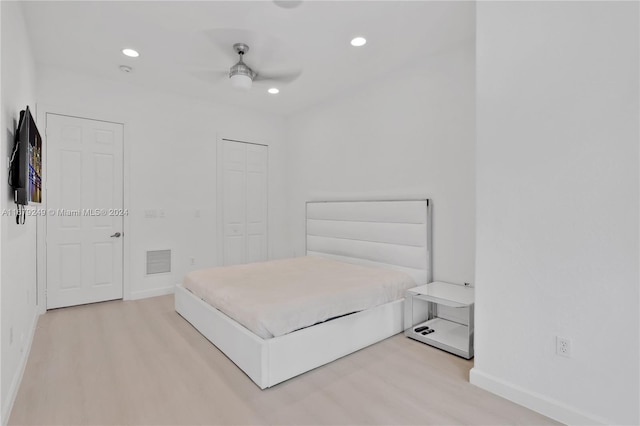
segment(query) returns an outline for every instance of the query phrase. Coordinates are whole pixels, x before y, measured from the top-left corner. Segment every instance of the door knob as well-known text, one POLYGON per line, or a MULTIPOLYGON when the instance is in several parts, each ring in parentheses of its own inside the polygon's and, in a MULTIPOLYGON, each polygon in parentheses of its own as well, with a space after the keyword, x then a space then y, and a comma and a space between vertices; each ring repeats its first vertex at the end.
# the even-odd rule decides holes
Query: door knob
POLYGON ((113 238, 119 238, 122 234, 119 232, 117 232, 112 235, 110 236, 113 238))

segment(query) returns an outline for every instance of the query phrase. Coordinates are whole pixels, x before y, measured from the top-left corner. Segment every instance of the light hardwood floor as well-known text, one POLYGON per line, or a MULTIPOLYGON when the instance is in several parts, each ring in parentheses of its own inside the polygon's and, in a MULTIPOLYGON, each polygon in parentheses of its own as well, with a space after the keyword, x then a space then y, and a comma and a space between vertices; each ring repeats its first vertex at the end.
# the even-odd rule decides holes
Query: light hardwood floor
POLYGON ((110 425, 131 424, 160 425, 213 424, 285 424, 289 425, 364 424, 390 425, 395 424, 552 424, 552 420, 468 384, 468 373, 473 363, 398 335, 269 389, 262 391, 238 368, 173 310, 173 295, 138 301, 115 301, 50 311, 40 318, 26 370, 10 419, 11 425, 92 424, 110 425))

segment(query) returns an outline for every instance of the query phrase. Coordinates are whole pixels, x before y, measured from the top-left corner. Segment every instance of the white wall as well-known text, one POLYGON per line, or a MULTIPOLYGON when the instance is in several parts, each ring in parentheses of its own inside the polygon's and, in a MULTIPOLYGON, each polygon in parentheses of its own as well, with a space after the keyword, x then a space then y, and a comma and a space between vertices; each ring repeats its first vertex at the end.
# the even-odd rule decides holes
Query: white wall
POLYGON ((131 266, 131 289, 133 298, 160 294, 180 282, 188 270, 217 265, 216 225, 216 135, 235 139, 269 144, 269 258, 282 257, 288 253, 288 244, 286 240, 284 142, 283 119, 278 116, 198 101, 172 94, 149 91, 126 83, 127 74, 122 74, 122 82, 102 80, 50 67, 40 67, 38 74, 38 105, 59 105, 54 110, 65 111, 69 109, 89 118, 100 118, 125 122, 125 149, 130 155, 130 212, 131 230, 124 238, 129 239, 131 266), (171 248, 173 252, 173 271, 167 275, 145 276, 145 256, 146 250, 171 248), (145 219, 144 210, 164 210, 165 218, 145 219), (195 265, 189 264, 192 257, 196 259, 195 265))
MULTIPOLYGON (((3 425, 6 422, 9 408, 18 386, 37 316, 36 297, 36 228, 34 218, 27 218, 26 225, 17 225, 13 215, 1 215, 0 220, 0 256, 1 342, 0 395, 3 425)), ((1 90, 0 161, 0 210, 14 209, 13 193, 8 185, 8 172, 5 158, 13 149, 15 129, 19 119, 19 113, 27 104, 35 113, 36 87, 35 66, 20 4, 15 2, 4 2, 0 3, 1 13, 1 50, 2 54, 1 75, 1 90)))
POLYGON ((430 57, 419 59, 414 67, 402 69, 371 85, 357 88, 340 99, 324 103, 288 118, 288 130, 289 210, 294 254, 304 254, 304 210, 306 201, 328 199, 364 199, 428 197, 433 200, 433 279, 461 283, 474 281, 474 204, 474 51, 471 40, 468 45, 430 57))
POLYGON ((479 2, 477 8, 477 143, 476 356, 471 381, 566 422, 583 423, 594 420, 614 424, 638 424, 639 302, 639 145, 639 10, 636 2, 479 2), (555 336, 571 338, 572 358, 555 356, 555 336))

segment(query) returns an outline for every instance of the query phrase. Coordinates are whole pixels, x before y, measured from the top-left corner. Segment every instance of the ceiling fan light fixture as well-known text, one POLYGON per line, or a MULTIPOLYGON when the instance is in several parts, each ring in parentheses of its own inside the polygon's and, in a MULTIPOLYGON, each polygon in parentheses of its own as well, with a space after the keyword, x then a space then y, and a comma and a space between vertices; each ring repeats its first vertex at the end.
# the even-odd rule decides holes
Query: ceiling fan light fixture
POLYGON ((232 46, 239 56, 239 61, 229 69, 229 76, 232 86, 235 88, 247 90, 251 88, 253 80, 257 74, 248 66, 243 61, 243 56, 249 50, 249 46, 243 43, 237 43, 232 46))
POLYGON ((231 84, 234 88, 238 89, 247 90, 251 89, 252 85, 252 79, 248 75, 242 74, 235 74, 230 76, 231 84))

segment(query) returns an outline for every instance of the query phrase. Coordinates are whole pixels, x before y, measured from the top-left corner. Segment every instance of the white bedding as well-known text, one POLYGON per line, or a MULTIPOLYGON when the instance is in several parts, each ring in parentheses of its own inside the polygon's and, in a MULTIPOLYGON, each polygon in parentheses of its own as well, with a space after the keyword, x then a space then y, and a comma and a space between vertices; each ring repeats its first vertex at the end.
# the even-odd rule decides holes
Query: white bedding
POLYGON ((193 271, 184 278, 183 286, 202 299, 264 339, 275 337, 339 316, 367 309, 403 298, 406 290, 417 285, 406 273, 393 270, 351 264, 313 256, 295 258, 193 271))

